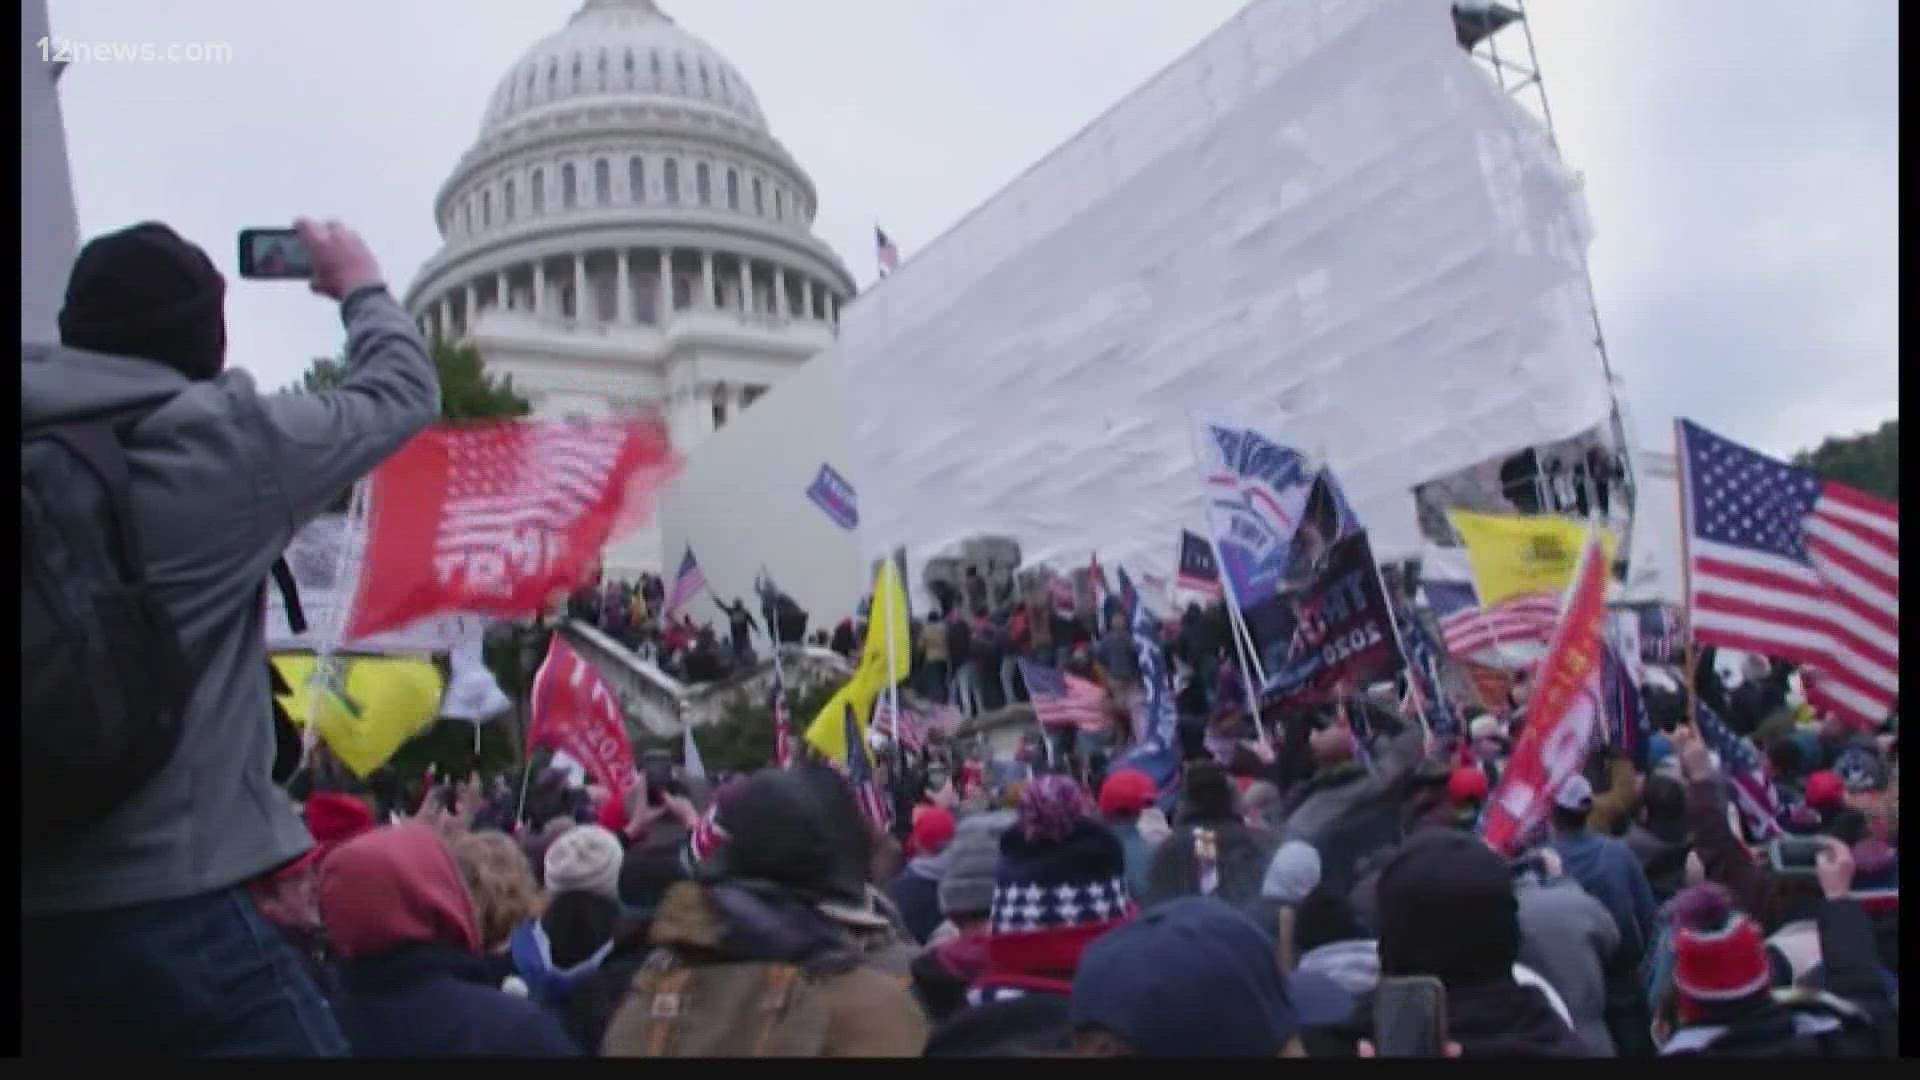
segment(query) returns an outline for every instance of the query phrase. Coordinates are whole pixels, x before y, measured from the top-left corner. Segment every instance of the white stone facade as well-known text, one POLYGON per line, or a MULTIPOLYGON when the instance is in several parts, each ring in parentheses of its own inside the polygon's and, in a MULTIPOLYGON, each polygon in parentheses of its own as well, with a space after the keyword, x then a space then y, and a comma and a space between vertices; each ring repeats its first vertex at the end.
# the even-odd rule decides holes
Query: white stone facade
MULTIPOLYGON (((834 253, 810 232, 817 196, 809 177, 770 133, 750 86, 722 56, 664 15, 652 0, 589 0, 563 30, 535 46, 506 72, 489 104, 479 137, 443 185, 434 210, 445 246, 421 268, 406 301, 427 332, 477 346, 490 373, 509 376, 542 416, 602 415, 658 406, 670 422, 675 445, 685 452, 836 338, 841 305, 854 295, 854 281, 834 253)), ((605 553, 608 572, 620 577, 663 568, 657 532, 619 542, 605 553)))

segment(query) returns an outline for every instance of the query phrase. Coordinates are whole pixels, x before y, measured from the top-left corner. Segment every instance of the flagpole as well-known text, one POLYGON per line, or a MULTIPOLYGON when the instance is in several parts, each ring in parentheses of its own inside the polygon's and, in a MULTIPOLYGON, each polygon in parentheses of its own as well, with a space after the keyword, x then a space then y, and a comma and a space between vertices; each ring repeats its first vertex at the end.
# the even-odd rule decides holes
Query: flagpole
MULTIPOLYGON (((1242 670, 1249 677, 1241 679, 1247 700, 1247 706, 1261 741, 1265 742, 1267 737, 1258 702, 1258 693, 1253 685, 1256 679, 1262 692, 1267 680, 1256 649, 1249 648, 1252 644, 1251 634, 1240 619, 1239 602, 1232 583, 1232 577, 1219 545, 1210 510, 1207 511, 1206 536, 1214 557, 1223 593, 1227 600, 1229 619, 1236 652, 1242 670)), ((1208 501, 1205 478, 1201 471, 1203 457, 1198 442, 1196 416, 1190 410, 1187 424, 1197 477, 1201 479, 1203 507, 1208 501)))
MULTIPOLYGON (((900 718, 897 683, 897 670, 894 646, 893 603, 889 596, 883 614, 888 677, 887 696, 891 711, 890 719, 896 760, 895 783, 899 781, 899 775, 904 769, 904 753, 900 740, 900 718)), ((883 562, 886 567, 896 569, 892 558, 890 554, 883 562)), ((904 591, 904 584, 896 581, 896 592, 904 591)))
MULTIPOLYGON (((776 589, 763 563, 756 586, 761 589, 760 593, 764 618, 768 620, 769 635, 772 642, 773 663, 776 684, 779 688, 779 701, 775 709, 784 708, 786 688, 781 653, 782 644, 776 621, 776 606, 773 599, 776 589)), ((772 717, 776 723, 776 759, 785 758, 778 744, 783 737, 777 717, 772 717)))
POLYGON ((1687 466, 1680 418, 1675 417, 1673 430, 1676 464, 1679 482, 1676 486, 1681 529, 1683 586, 1683 615, 1686 637, 1684 667, 1685 677, 1686 723, 1692 728, 1697 714, 1696 676, 1697 658, 1695 636, 1692 627, 1692 602, 1690 538, 1691 528, 1688 493, 1690 471, 1687 466))

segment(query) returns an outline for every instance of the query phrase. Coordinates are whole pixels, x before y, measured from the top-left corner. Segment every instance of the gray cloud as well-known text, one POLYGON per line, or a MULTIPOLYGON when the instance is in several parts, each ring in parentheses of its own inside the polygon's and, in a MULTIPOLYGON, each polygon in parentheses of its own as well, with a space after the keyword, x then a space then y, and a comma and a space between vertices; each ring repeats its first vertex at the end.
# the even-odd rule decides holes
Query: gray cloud
MULTIPOLYGON (((1778 453, 1880 422, 1897 411, 1895 2, 1859 0, 1806 16, 1804 4, 1766 0, 1535 0, 1530 9, 1565 153, 1584 173, 1598 233, 1592 262, 1603 320, 1645 444, 1661 445, 1669 418, 1679 413, 1778 453)), ((323 8, 233 0, 51 0, 54 31, 80 41, 221 42, 233 47, 228 64, 76 65, 61 80, 83 233, 163 217, 231 263, 234 232, 306 212, 337 216, 363 229, 397 286, 439 245, 429 214, 434 193, 472 138, 494 82, 530 44, 562 26, 577 0, 476 4, 462 0, 337 0, 323 8)), ((822 196, 817 228, 863 282, 872 279, 871 227, 882 223, 909 256, 1239 9, 1240 0, 698 0, 663 0, 662 6, 729 56, 752 82, 777 134, 812 174, 822 196)), ((272 387, 292 381, 310 357, 338 349, 333 313, 294 285, 233 282, 229 309, 234 359, 272 387)))

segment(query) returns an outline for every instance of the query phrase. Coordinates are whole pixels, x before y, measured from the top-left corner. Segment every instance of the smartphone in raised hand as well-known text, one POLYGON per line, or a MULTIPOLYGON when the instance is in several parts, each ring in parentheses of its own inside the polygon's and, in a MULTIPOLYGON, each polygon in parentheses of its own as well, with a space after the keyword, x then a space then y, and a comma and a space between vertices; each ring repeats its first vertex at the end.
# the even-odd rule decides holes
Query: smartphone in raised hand
POLYGON ((1410 976, 1381 979, 1374 998, 1373 1041, 1377 1057, 1439 1058, 1445 1056, 1447 1041, 1445 985, 1431 976, 1410 976))
POLYGON ((250 228, 241 230, 238 241, 239 271, 243 278, 266 280, 306 280, 312 277, 314 270, 313 261, 306 244, 293 228, 250 228))

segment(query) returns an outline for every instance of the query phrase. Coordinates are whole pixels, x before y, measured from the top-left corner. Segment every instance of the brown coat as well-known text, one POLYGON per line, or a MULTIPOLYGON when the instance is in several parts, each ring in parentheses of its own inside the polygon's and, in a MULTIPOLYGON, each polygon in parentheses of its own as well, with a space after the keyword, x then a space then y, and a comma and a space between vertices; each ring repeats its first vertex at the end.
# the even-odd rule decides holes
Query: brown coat
MULTIPOLYGON (((909 979, 885 973, 867 962, 847 969, 806 975, 811 990, 806 999, 812 1010, 823 1010, 824 1016, 799 1018, 818 1021, 825 1029, 818 1054, 827 1057, 919 1057, 930 1031, 924 1014, 911 992, 909 979)), ((719 962, 716 957, 725 929, 703 886, 681 882, 669 890, 650 927, 653 945, 672 954, 678 964, 694 968, 719 962)), ((609 1022, 601 1056, 646 1056, 657 1009, 641 993, 631 992, 609 1022)), ((777 1056, 798 1052, 788 1041, 790 1029, 783 1027, 778 1033, 758 1040, 777 1056)), ((731 1025, 734 1018, 707 1018, 731 1025)), ((742 1015, 738 1023, 748 1026, 749 1017, 742 1015)))

